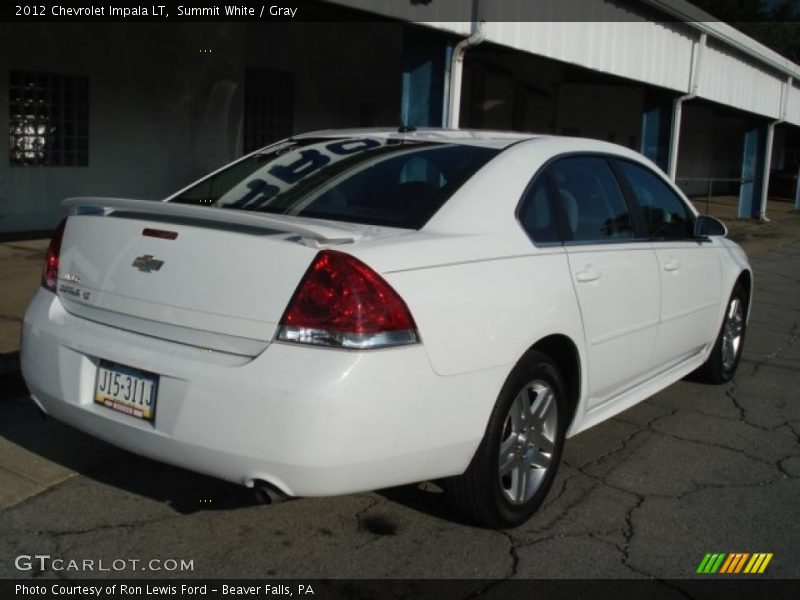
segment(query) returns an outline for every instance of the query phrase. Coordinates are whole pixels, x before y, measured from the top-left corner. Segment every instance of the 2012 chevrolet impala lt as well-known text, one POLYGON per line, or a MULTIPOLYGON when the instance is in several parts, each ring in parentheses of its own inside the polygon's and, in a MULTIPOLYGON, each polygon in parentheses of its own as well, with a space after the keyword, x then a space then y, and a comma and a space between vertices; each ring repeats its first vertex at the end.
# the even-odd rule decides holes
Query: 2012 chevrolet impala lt
POLYGON ((752 277, 747 258, 716 219, 698 215, 690 203, 654 165, 634 151, 600 141, 497 132, 354 130, 302 134, 243 157, 162 201, 91 198, 67 199, 70 214, 57 230, 47 253, 41 286, 25 315, 21 361, 32 398, 45 412, 95 436, 139 454, 246 485, 263 485, 289 496, 336 495, 426 480, 441 480, 456 508, 477 523, 492 527, 514 526, 527 520, 542 502, 556 474, 565 439, 621 412, 693 371, 714 383, 730 380, 740 359, 752 292, 752 277))

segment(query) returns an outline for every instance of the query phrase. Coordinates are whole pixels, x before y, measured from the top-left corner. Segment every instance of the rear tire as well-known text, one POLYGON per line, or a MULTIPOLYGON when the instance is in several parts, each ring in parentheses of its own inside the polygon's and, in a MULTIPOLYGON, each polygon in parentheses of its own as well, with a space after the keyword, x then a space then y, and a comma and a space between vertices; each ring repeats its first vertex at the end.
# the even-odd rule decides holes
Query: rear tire
POLYGON ((445 489, 454 508, 467 519, 484 527, 499 528, 518 526, 528 520, 541 505, 555 477, 562 454, 568 417, 567 402, 563 380, 556 364, 546 355, 533 351, 524 356, 511 372, 499 395, 489 420, 484 437, 465 473, 445 481, 445 489))
POLYGON ((744 287, 741 283, 737 283, 734 288, 727 304, 723 321, 714 346, 707 360, 695 373, 699 380, 714 384, 721 384, 731 380, 735 374, 742 354, 746 330, 746 318, 748 303, 748 297, 744 287))

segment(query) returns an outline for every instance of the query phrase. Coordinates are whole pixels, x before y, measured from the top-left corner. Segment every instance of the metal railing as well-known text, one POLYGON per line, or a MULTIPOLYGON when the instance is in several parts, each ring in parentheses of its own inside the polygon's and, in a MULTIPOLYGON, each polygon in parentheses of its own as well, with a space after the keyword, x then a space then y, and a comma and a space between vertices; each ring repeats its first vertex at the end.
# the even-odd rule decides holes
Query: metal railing
POLYGON ((705 213, 706 215, 710 214, 710 201, 713 194, 713 187, 715 182, 723 183, 739 183, 740 185, 744 183, 752 182, 752 179, 720 177, 677 177, 676 182, 682 190, 683 188, 679 185, 684 182, 707 182, 705 209, 705 213))

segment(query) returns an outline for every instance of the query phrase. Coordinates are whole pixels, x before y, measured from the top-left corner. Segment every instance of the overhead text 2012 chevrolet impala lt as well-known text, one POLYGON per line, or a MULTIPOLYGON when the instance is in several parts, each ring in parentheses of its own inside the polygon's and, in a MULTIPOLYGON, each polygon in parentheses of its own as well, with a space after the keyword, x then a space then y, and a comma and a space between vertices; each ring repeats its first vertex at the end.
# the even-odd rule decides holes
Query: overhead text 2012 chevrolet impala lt
POLYGON ((334 495, 439 479, 456 507, 470 520, 489 527, 518 526, 540 506, 555 476, 565 439, 600 423, 694 371, 712 383, 730 380, 740 360, 752 293, 752 277, 747 258, 716 219, 699 215, 685 197, 654 165, 633 150, 593 140, 494 132, 431 130, 349 130, 302 134, 247 155, 162 201, 78 197, 64 202, 71 211, 51 240, 40 288, 25 315, 21 361, 32 398, 45 412, 99 438, 145 456, 246 485, 266 486, 289 496, 334 495))

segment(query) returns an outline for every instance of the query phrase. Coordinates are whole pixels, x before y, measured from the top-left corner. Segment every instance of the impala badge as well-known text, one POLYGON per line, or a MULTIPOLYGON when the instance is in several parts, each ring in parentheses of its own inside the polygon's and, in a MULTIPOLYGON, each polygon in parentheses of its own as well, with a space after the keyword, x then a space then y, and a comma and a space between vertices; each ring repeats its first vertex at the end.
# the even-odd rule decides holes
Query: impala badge
POLYGON ((155 259, 152 255, 147 254, 136 258, 132 264, 132 266, 138 268, 140 271, 145 272, 158 271, 165 261, 155 259))

